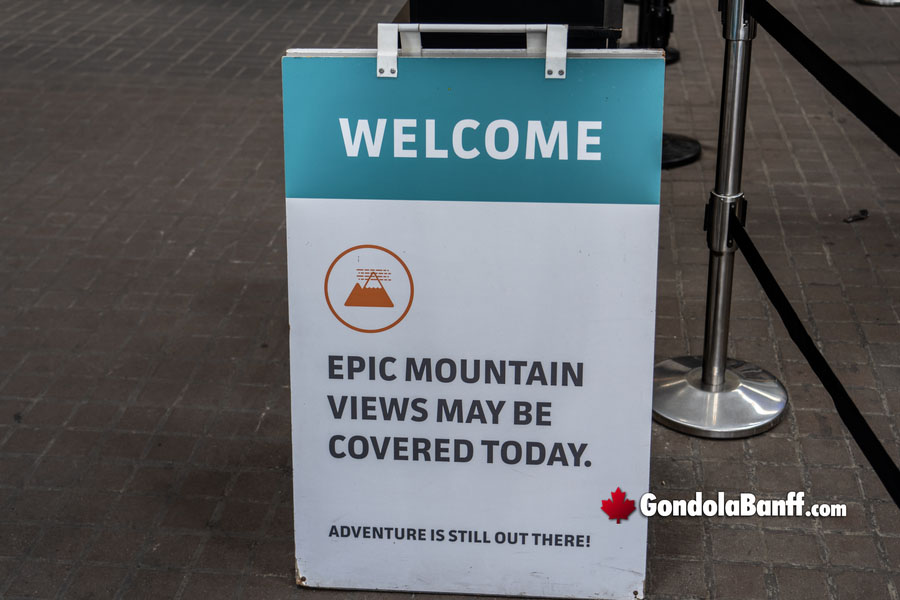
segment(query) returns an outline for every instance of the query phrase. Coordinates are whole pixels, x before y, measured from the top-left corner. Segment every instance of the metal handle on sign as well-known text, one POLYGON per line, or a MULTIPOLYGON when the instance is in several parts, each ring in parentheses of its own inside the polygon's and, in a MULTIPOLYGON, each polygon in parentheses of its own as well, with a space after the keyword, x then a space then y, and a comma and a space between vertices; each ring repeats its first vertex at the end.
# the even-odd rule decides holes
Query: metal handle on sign
POLYGON ((545 55, 545 79, 564 79, 566 70, 567 36, 568 26, 553 24, 442 24, 391 23, 378 25, 378 42, 376 66, 378 77, 396 78, 398 74, 397 60, 399 53, 398 36, 403 39, 403 56, 423 56, 421 33, 498 33, 526 33, 526 55, 545 55))

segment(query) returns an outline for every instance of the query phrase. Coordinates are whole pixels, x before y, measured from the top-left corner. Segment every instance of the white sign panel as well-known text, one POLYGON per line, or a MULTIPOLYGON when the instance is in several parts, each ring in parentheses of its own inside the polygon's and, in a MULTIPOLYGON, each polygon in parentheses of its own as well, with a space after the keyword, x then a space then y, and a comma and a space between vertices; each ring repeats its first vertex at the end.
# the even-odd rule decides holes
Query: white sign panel
POLYGON ((295 522, 298 576, 305 586, 561 597, 622 598, 643 593, 647 526, 632 502, 648 489, 663 61, 604 53, 602 58, 570 59, 566 80, 545 80, 542 59, 401 59, 398 79, 375 79, 373 57, 285 58, 285 119, 295 522))

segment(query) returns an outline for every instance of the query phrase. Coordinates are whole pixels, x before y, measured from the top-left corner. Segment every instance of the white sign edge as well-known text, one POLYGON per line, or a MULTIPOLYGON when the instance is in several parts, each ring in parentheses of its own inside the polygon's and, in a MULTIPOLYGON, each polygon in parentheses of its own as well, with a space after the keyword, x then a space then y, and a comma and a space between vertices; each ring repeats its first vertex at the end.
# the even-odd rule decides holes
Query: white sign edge
MULTIPOLYGON (((423 50, 421 54, 409 55, 404 55, 401 48, 400 58, 446 58, 469 57, 500 58, 540 58, 533 54, 527 54, 525 49, 502 50, 494 49, 457 49, 453 50, 427 49, 423 50)), ((634 59, 664 58, 665 54, 663 49, 568 49, 567 58, 611 58, 634 59)), ((285 57, 376 57, 377 51, 372 49, 312 48, 294 48, 286 50, 285 57)))

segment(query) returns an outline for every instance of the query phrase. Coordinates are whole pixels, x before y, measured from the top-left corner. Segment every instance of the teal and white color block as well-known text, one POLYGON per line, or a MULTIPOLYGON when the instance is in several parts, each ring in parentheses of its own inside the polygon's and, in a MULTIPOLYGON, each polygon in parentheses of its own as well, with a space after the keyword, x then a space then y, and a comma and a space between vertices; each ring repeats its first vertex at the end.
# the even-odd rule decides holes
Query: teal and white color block
POLYGON ((377 77, 375 52, 293 50, 283 60, 284 117, 296 558, 299 582, 314 587, 582 598, 629 598, 642 591, 645 574, 647 522, 637 511, 618 523, 600 509, 618 487, 636 501, 648 488, 664 63, 661 52, 569 51, 564 79, 544 78, 544 58, 491 56, 482 52, 440 57, 399 58, 397 78, 377 77))
POLYGON ((398 79, 375 78, 374 58, 290 56, 283 59, 286 186, 287 197, 297 197, 637 204, 658 204, 664 59, 612 58, 569 58, 566 80, 542 80, 543 58, 401 58, 398 79))

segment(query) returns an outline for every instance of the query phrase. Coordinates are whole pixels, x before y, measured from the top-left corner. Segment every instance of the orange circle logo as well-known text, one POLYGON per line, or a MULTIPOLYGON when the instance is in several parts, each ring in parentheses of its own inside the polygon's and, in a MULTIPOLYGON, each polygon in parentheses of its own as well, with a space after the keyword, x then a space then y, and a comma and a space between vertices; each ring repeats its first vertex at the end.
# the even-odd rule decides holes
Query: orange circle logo
POLYGON ((392 328, 405 318, 412 305, 414 293, 413 279, 408 267, 397 254, 381 246, 366 244, 352 247, 339 254, 330 265, 325 276, 324 289, 327 305, 337 320, 350 329, 364 333, 378 333, 392 328))

